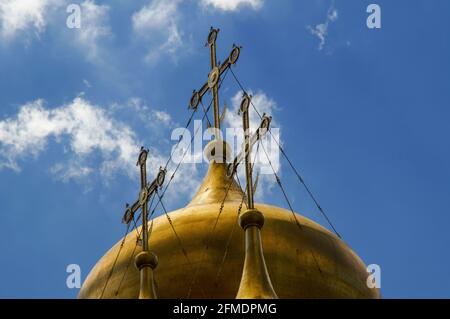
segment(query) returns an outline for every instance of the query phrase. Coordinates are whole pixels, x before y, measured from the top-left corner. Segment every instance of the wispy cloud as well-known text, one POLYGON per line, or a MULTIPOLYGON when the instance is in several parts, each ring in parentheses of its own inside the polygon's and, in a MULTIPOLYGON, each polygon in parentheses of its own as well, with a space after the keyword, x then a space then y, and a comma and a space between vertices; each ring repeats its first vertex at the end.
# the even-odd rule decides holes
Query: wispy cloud
MULTIPOLYGON (((38 38, 51 26, 55 28, 55 21, 62 22, 57 19, 56 14, 63 16, 67 14, 65 8, 70 2, 69 0, 0 0, 0 36, 6 43, 16 39, 20 39, 28 45, 33 36, 38 38)), ((113 36, 109 23, 109 14, 110 6, 103 4, 98 4, 93 0, 85 0, 79 4, 80 10, 81 27, 70 30, 70 37, 67 36, 67 30, 65 24, 58 25, 57 33, 63 34, 62 41, 70 39, 70 43, 77 47, 84 55, 88 60, 97 61, 102 47, 101 42, 113 36)))
POLYGON ((90 88, 93 86, 91 84, 88 80, 84 79, 83 78, 83 82, 82 80, 83 84, 88 88, 90 88))
POLYGON ((91 60, 95 60, 99 57, 101 48, 101 41, 112 37, 112 33, 109 24, 109 13, 110 7, 104 4, 100 5, 96 4, 94 0, 85 0, 81 5, 81 28, 72 30, 76 33, 76 45, 85 53, 87 58, 91 60))
MULTIPOLYGON (((40 99, 22 105, 16 115, 0 121, 0 169, 11 169, 17 172, 21 172, 21 167, 27 160, 38 160, 39 155, 47 150, 51 141, 60 144, 64 150, 49 170, 57 180, 68 182, 74 180, 88 185, 93 174, 99 174, 106 183, 119 174, 132 178, 137 178, 136 159, 142 143, 133 129, 122 121, 116 119, 111 109, 96 105, 82 97, 78 97, 69 103, 54 108, 46 107, 45 101, 40 99)), ((199 179, 197 167, 193 164, 184 164, 179 167, 177 174, 167 195, 173 199, 185 194, 190 194, 198 187, 199 179)), ((140 108, 140 114, 147 114, 145 119, 154 123, 153 130, 158 130, 172 121, 170 115, 162 111, 148 108, 144 103, 135 101, 134 107, 140 108)), ((150 159, 148 163, 148 171, 151 176, 155 175, 161 165, 165 165, 169 150, 150 147, 150 159)), ((177 165, 171 164, 168 171, 169 177, 177 165)))
POLYGON ((147 62, 152 63, 156 62, 162 54, 170 54, 171 57, 176 60, 178 50, 183 46, 182 34, 178 25, 180 15, 178 11, 180 0, 156 0, 143 7, 138 11, 133 14, 132 18, 133 28, 136 34, 141 38, 146 40, 150 48, 145 58, 147 62))
POLYGON ((328 34, 329 25, 334 22, 338 19, 338 12, 334 5, 334 3, 333 2, 328 10, 325 22, 318 24, 314 27, 309 26, 307 27, 311 34, 316 36, 318 37, 320 41, 318 49, 321 51, 324 47, 326 43, 326 39, 328 34))
POLYGON ((70 150, 79 160, 85 160, 93 151, 98 151, 102 157, 100 168, 102 174, 109 174, 114 169, 127 171, 134 160, 132 156, 137 152, 138 144, 133 131, 127 126, 109 116, 104 109, 89 102, 81 97, 77 97, 71 103, 55 108, 46 108, 43 100, 36 100, 21 106, 19 112, 15 117, 0 121, 0 168, 8 168, 20 171, 19 161, 32 156, 37 157, 45 148, 52 137, 59 143, 67 137, 70 150))
POLYGON ((240 8, 247 7, 251 8, 255 10, 259 9, 263 6, 263 1, 261 0, 201 0, 201 5, 206 8, 210 7, 216 9, 224 11, 234 11, 240 8))
POLYGON ((126 111, 128 112, 131 110, 137 117, 143 123, 148 127, 155 130, 159 130, 164 128, 168 128, 174 126, 171 115, 165 111, 154 107, 150 107, 144 100, 138 97, 129 98, 127 102, 123 104, 114 104, 110 107, 113 112, 121 114, 122 111, 126 111))
POLYGON ((141 32, 145 32, 148 30, 159 30, 167 26, 170 21, 174 19, 177 13, 178 5, 178 1, 170 0, 166 1, 160 0, 156 0, 141 8, 138 12, 134 13, 132 18, 133 26, 135 30, 141 32))
POLYGON ((65 163, 57 163, 53 165, 49 170, 56 179, 64 182, 68 182, 72 180, 84 180, 88 176, 94 172, 93 168, 86 166, 84 166, 76 161, 72 161, 72 162, 64 164, 65 163))
MULTIPOLYGON (((273 115, 276 111, 278 107, 276 102, 272 99, 266 95, 266 93, 260 90, 253 92, 251 89, 246 92, 252 96, 252 102, 258 110, 261 115, 264 113, 268 115, 273 115)), ((231 108, 226 114, 225 119, 225 123, 230 127, 242 127, 242 116, 238 114, 239 109, 242 99, 243 95, 243 91, 239 91, 231 98, 231 108)), ((251 130, 255 130, 260 124, 261 120, 257 112, 251 107, 250 116, 250 124, 251 130)), ((277 123, 273 121, 272 125, 277 125, 277 123)))
POLYGON ((16 35, 30 32, 38 37, 46 29, 48 15, 50 8, 61 5, 64 1, 62 0, 35 0, 31 1, 17 0, 0 0, 0 14, 1 34, 4 40, 12 40, 16 35))

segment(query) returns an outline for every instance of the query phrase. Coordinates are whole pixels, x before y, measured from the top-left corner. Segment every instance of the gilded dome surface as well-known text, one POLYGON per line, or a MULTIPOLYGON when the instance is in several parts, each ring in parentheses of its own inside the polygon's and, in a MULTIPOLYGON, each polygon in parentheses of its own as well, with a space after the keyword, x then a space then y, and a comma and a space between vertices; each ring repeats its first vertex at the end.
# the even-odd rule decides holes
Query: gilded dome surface
MULTIPOLYGON (((155 284, 158 298, 235 298, 240 282, 244 260, 244 233, 238 225, 238 213, 243 194, 240 188, 234 181, 227 178, 225 164, 211 163, 207 176, 190 204, 184 208, 160 216, 154 219, 149 243, 150 249, 158 257, 158 265, 154 271, 155 284), (226 193, 223 210, 219 209, 226 193)), ((369 289, 366 284, 367 275, 366 267, 359 257, 340 239, 325 228, 306 218, 296 214, 297 224, 291 211, 281 208, 263 204, 256 204, 256 208, 264 214, 265 220, 261 233, 265 259, 274 289, 280 298, 379 298, 379 290, 369 289)), ((137 298, 139 294, 139 272, 134 264, 134 256, 141 252, 142 247, 136 244, 136 230, 128 235, 110 276, 121 242, 113 246, 97 263, 87 277, 79 293, 79 298, 137 298)), ((246 211, 244 202, 241 212, 246 211)))

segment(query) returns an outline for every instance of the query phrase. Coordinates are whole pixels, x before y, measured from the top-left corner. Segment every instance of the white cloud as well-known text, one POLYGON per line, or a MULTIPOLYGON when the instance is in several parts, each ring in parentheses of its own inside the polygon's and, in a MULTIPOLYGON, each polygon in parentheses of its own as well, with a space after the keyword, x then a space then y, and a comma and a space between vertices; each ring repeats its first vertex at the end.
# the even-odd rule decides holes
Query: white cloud
POLYGON ((37 36, 45 30, 47 24, 46 17, 51 6, 59 5, 63 2, 59 0, 0 0, 0 12, 1 34, 4 39, 11 39, 17 34, 22 32, 33 31, 37 36))
MULTIPOLYGON (((112 169, 123 170, 128 170, 135 160, 132 156, 136 154, 138 145, 133 132, 128 126, 113 119, 100 107, 92 104, 80 97, 76 97, 71 103, 52 109, 44 108, 44 100, 37 100, 26 104, 21 107, 16 117, 0 121, 0 168, 5 167, 20 171, 18 160, 26 158, 30 155, 35 156, 44 151, 49 140, 53 137, 58 143, 67 136, 70 150, 81 161, 95 151, 101 152, 102 158, 100 169, 103 174, 108 175, 112 169)), ((91 170, 83 167, 82 174, 87 175, 91 170)))
POLYGON ((183 44, 182 34, 178 25, 179 16, 178 8, 180 0, 156 0, 143 7, 137 12, 134 13, 132 17, 133 28, 137 35, 148 42, 150 49, 145 58, 148 63, 154 63, 160 58, 162 54, 170 54, 171 57, 176 60, 176 55, 183 44))
POLYGON ((110 7, 107 5, 98 5, 92 0, 85 0, 81 5, 81 28, 77 29, 73 29, 76 34, 76 42, 85 53, 88 58, 92 60, 98 58, 100 47, 100 41, 111 37, 112 35, 109 23, 109 13, 110 7))
POLYGON ((167 1, 160 0, 156 0, 145 6, 139 11, 133 14, 132 19, 134 29, 140 32, 146 32, 149 30, 159 30, 165 28, 170 20, 174 19, 174 18, 177 13, 178 1, 169 0, 167 1))
MULTIPOLYGON (((68 0, 0 0, 0 34, 4 40, 10 40, 19 35, 31 33, 38 37, 45 31, 47 26, 55 19, 55 14, 66 16, 65 6, 71 2, 68 0)), ((98 57, 101 41, 112 36, 109 24, 109 13, 110 7, 104 4, 100 5, 96 4, 95 0, 86 0, 80 3, 81 11, 81 28, 70 29, 70 35, 69 40, 73 40, 74 45, 81 49, 87 58, 92 60, 98 57)), ((66 24, 58 26, 60 31, 66 31, 66 24)), ((67 34, 63 33, 64 39, 68 39, 67 34)), ((26 41, 30 40, 25 36, 26 41)))
POLYGON ((60 180, 64 182, 67 182, 71 180, 82 180, 93 172, 93 169, 90 167, 84 166, 74 160, 73 162, 65 164, 61 163, 57 163, 50 168, 50 172, 55 176, 57 180, 60 180))
POLYGON ((262 7, 263 1, 261 0, 201 0, 201 4, 205 7, 211 7, 224 11, 234 11, 242 7, 249 7, 255 10, 256 10, 262 7))
POLYGON ((323 50, 324 47, 326 42, 326 38, 328 34, 328 30, 330 23, 331 23, 335 22, 338 18, 338 12, 336 8, 334 7, 334 3, 332 3, 332 4, 328 10, 326 19, 324 23, 318 24, 313 28, 314 27, 309 26, 307 27, 311 34, 316 36, 318 37, 320 41, 318 50, 323 50))
POLYGON ((88 80, 84 79, 82 80, 83 84, 87 87, 85 88, 91 88, 92 86, 90 82, 88 80))
POLYGON ((145 61, 152 64, 158 61, 162 54, 168 53, 176 63, 177 59, 177 53, 183 44, 180 33, 176 24, 172 23, 167 29, 167 39, 161 44, 155 48, 151 49, 145 57, 145 61))
POLYGON ((171 118, 170 114, 167 113, 163 111, 153 111, 152 113, 156 119, 157 120, 161 123, 167 126, 168 125, 171 123, 171 118))
MULTIPOLYGON (((49 169, 57 181, 68 182, 73 180, 90 185, 89 177, 94 174, 99 174, 106 183, 118 174, 124 175, 134 179, 138 178, 139 171, 136 166, 137 155, 142 144, 137 137, 136 133, 126 124, 113 118, 112 113, 107 109, 92 103, 82 97, 77 97, 70 103, 54 108, 46 107, 44 100, 36 100, 21 106, 17 115, 0 121, 0 169, 10 169, 20 172, 22 162, 32 159, 36 160, 48 147, 49 143, 54 142, 63 146, 64 152, 49 169)), ((181 195, 192 194, 196 189, 200 182, 196 166, 192 164, 182 164, 176 174, 176 177, 168 191, 167 198, 176 199, 181 195)), ((150 157, 147 163, 149 178, 153 178, 161 167, 166 163, 167 157, 161 154, 169 153, 150 146, 150 157)), ((148 111, 148 120, 165 125, 171 120, 170 115, 162 111, 152 110, 137 103, 137 107, 148 111)), ((176 166, 171 162, 168 172, 166 183, 176 166)), ((158 129, 155 125, 154 130, 158 129)))
POLYGON ((145 101, 137 97, 133 97, 128 100, 126 104, 116 104, 111 107, 112 111, 115 112, 122 110, 132 110, 142 122, 146 124, 147 127, 157 130, 164 128, 168 128, 174 124, 171 115, 165 111, 150 107, 145 101))
MULTIPOLYGON (((179 7, 182 0, 153 0, 132 15, 132 21, 133 29, 140 41, 144 40, 149 49, 144 59, 148 64, 155 64, 165 55, 170 57, 176 63, 181 53, 188 52, 185 37, 183 30, 180 26, 180 21, 183 17, 179 7)), ((262 6, 262 0, 201 0, 199 3, 202 8, 213 8, 225 11, 234 11, 242 7, 249 7, 256 10, 262 6)))
MULTIPOLYGON (((252 102, 258 110, 260 114, 266 113, 268 115, 272 115, 277 109, 277 105, 275 101, 267 96, 264 92, 260 91, 254 92, 250 90, 247 90, 247 94, 252 95, 252 102)), ((242 101, 243 93, 242 91, 238 91, 231 99, 231 109, 226 113, 225 122, 230 127, 242 127, 242 117, 238 113, 241 102, 242 101)), ((261 119, 257 112, 252 108, 250 110, 250 127, 253 132, 261 123, 261 119)), ((277 122, 272 122, 272 126, 277 125, 277 122)))

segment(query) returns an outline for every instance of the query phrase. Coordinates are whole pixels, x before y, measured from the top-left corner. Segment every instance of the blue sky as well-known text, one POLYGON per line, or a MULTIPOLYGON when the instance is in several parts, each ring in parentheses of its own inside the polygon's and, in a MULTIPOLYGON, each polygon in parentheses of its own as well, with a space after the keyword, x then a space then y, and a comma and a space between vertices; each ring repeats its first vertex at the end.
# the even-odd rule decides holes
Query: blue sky
MULTIPOLYGON (((448 38, 450 3, 444 1, 328 1, 210 0, 172 1, 128 1, 0 0, 0 171, 1 231, 0 297, 73 298, 79 291, 66 288, 66 265, 73 263, 81 265, 83 279, 98 259, 123 235, 124 227, 120 222, 124 204, 135 199, 139 186, 135 163, 138 147, 143 144, 151 148, 149 176, 163 163, 175 142, 171 140, 171 129, 185 124, 189 114, 187 104, 193 89, 204 83, 209 70, 209 51, 204 45, 210 25, 219 26, 218 57, 223 61, 234 43, 244 46, 234 71, 246 87, 258 97, 261 107, 272 114, 286 149, 346 242, 369 264, 380 264, 382 272, 382 293, 385 298, 450 297, 450 257, 448 253, 450 213, 450 165, 449 124, 450 42, 448 38), (82 4, 82 29, 66 28, 66 8, 69 3, 82 4), (366 27, 366 6, 374 2, 382 9, 382 29, 371 30, 366 27), (326 25, 323 41, 312 31, 320 24, 326 25)), ((170 210, 184 206, 192 195, 192 187, 201 179, 207 164, 184 165, 177 177, 166 204, 170 210)), ((280 173, 295 210, 327 226, 285 163, 281 161, 280 173)), ((239 88, 229 75, 222 86, 221 99, 233 110, 239 88)), ((267 186, 260 188, 267 202, 286 207, 279 190, 267 180, 267 186)))

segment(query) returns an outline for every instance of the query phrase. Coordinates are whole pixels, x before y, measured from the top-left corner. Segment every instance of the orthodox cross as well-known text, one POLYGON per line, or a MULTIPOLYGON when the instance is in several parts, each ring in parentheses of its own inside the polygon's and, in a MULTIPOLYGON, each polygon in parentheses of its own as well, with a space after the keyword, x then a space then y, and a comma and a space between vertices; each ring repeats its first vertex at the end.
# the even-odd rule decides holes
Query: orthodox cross
POLYGON ((148 215, 148 202, 150 198, 157 189, 159 187, 161 187, 164 181, 166 172, 165 170, 161 168, 157 176, 153 182, 147 183, 146 161, 148 156, 148 150, 141 147, 140 153, 138 157, 138 161, 136 165, 140 167, 140 175, 141 187, 139 197, 132 205, 126 204, 126 210, 122 218, 122 222, 128 224, 132 221, 135 213, 140 209, 142 210, 142 225, 143 223, 142 232, 143 250, 148 250, 148 233, 147 229, 148 215))
POLYGON ((233 44, 232 50, 228 58, 221 64, 217 62, 216 55, 216 41, 219 30, 211 27, 207 40, 207 45, 210 49, 210 60, 211 70, 208 76, 207 82, 201 87, 199 91, 194 90, 188 106, 193 109, 196 109, 202 98, 208 90, 212 91, 214 107, 214 126, 216 129, 220 129, 219 100, 219 96, 218 91, 219 87, 220 77, 226 69, 237 62, 240 54, 240 47, 233 44))
POLYGON ((135 256, 135 263, 140 273, 140 284, 139 299, 156 299, 156 294, 153 276, 153 269, 155 269, 158 263, 158 260, 155 254, 149 251, 148 242, 148 203, 149 199, 158 188, 161 187, 164 181, 166 172, 165 169, 161 169, 153 182, 147 184, 146 163, 149 151, 141 147, 140 153, 138 159, 137 166, 140 166, 140 174, 141 188, 138 199, 130 206, 127 204, 126 210, 123 217, 122 222, 128 224, 132 221, 137 210, 141 209, 142 225, 142 251, 135 256))
POLYGON ((253 198, 254 190, 252 174, 252 165, 250 156, 252 147, 266 134, 270 126, 271 121, 271 117, 264 114, 261 121, 260 125, 254 134, 250 134, 249 115, 249 108, 251 101, 251 97, 245 93, 241 102, 239 113, 242 114, 244 134, 244 142, 243 149, 235 158, 232 163, 228 164, 227 173, 228 177, 233 176, 236 172, 238 166, 244 158, 245 163, 247 192, 247 205, 248 209, 254 209, 254 203, 253 198))

